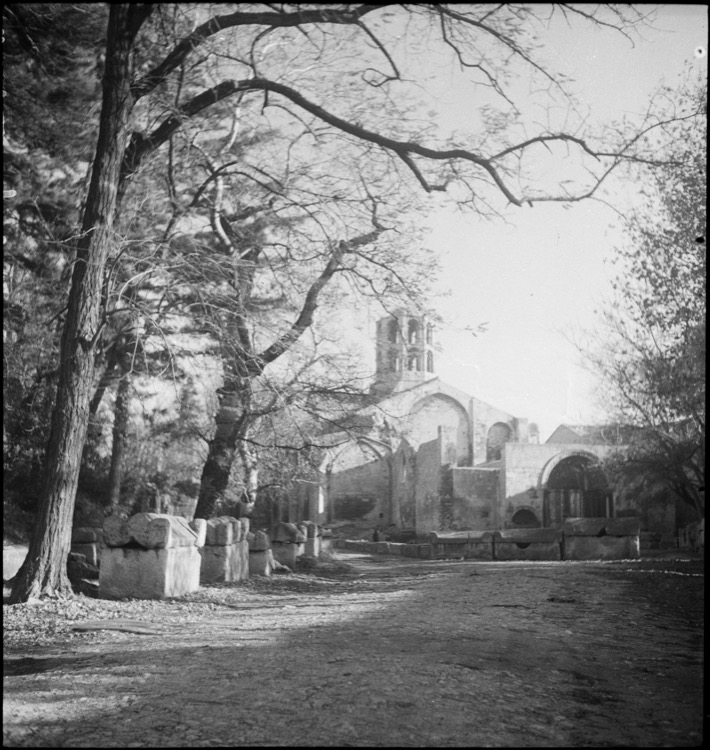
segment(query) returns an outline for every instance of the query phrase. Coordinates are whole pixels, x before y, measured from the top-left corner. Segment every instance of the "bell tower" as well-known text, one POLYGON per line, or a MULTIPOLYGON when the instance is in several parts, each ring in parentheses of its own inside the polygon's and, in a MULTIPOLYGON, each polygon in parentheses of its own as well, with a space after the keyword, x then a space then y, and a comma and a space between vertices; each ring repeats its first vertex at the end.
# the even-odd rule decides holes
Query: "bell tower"
POLYGON ((375 393, 384 393, 409 388, 434 377, 434 333, 433 326, 426 316, 412 315, 401 309, 377 321, 376 338, 376 378, 371 390, 375 393))

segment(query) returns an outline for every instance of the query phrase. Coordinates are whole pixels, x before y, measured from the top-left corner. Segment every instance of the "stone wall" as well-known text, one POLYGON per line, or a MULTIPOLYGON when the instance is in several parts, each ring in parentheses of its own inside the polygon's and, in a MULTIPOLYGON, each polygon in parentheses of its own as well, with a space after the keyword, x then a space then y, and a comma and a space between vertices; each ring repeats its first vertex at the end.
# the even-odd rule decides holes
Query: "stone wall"
POLYGON ((504 460, 505 472, 502 478, 502 495, 503 499, 499 522, 501 528, 510 527, 512 517, 519 508, 524 507, 531 509, 541 522, 543 515, 543 484, 547 473, 546 469, 556 457, 571 455, 591 455, 602 460, 613 450, 613 446, 549 443, 539 444, 529 444, 507 443, 505 447, 504 460))
POLYGON ((356 520, 366 518, 374 521, 379 518, 379 513, 386 513, 389 495, 389 469, 387 459, 379 459, 332 474, 329 478, 327 490, 334 520, 356 520))
POLYGON ((473 397, 470 407, 472 413, 473 435, 473 465, 485 462, 487 458, 487 445, 488 431, 493 424, 500 422, 509 426, 514 440, 516 432, 516 421, 514 416, 473 397))
POLYGON ((442 458, 441 454, 441 437, 423 444, 417 449, 414 491, 415 519, 414 527, 418 533, 426 533, 439 528, 440 518, 440 493, 442 458))
POLYGON ((452 515, 453 517, 452 530, 491 530, 496 528, 496 509, 500 471, 496 469, 472 468, 455 467, 451 469, 453 493, 452 515))

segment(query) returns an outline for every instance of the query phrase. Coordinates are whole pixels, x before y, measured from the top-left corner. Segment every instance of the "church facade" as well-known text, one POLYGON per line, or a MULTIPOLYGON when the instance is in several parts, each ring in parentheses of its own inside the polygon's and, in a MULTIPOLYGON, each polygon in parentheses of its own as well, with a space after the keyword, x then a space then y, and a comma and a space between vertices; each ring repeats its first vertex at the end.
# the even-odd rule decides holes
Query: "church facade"
POLYGON ((365 527, 408 529, 423 534, 433 531, 476 531, 529 527, 561 527, 564 518, 615 516, 614 497, 599 462, 614 449, 612 444, 581 438, 572 428, 558 428, 546 443, 540 444, 537 429, 524 418, 509 413, 447 384, 435 375, 434 327, 427 318, 398 310, 377 322, 376 373, 368 404, 353 415, 358 431, 331 435, 332 445, 321 467, 322 474, 318 497, 311 500, 310 519, 326 524, 355 523, 365 527))

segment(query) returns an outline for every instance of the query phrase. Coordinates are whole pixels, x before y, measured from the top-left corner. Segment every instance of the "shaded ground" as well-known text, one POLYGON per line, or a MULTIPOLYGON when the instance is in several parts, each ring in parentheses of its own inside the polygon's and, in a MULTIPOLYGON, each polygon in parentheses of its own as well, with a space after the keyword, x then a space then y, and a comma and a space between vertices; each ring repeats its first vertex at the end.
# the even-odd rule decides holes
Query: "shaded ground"
POLYGON ((46 747, 167 747, 269 745, 594 747, 615 746, 693 746, 702 744, 702 646, 703 590, 702 563, 695 561, 653 560, 607 563, 494 563, 422 561, 339 553, 354 569, 327 577, 302 575, 264 579, 230 587, 209 587, 186 599, 169 602, 55 602, 58 626, 40 645, 28 644, 14 607, 4 607, 7 624, 4 690, 4 745, 46 747), (81 632, 70 629, 104 618, 150 622, 149 634, 104 629, 81 632))

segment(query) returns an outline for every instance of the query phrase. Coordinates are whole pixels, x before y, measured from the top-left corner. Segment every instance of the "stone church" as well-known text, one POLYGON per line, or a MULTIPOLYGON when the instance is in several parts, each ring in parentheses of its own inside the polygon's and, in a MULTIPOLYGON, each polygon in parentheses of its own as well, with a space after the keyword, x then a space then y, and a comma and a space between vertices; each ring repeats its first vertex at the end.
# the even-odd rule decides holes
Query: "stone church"
POLYGON ((421 534, 433 531, 477 531, 526 527, 560 527, 566 517, 606 517, 615 515, 614 497, 599 463, 613 448, 610 440, 598 433, 562 426, 542 445, 535 426, 522 419, 443 382, 435 373, 434 325, 425 317, 398 310, 376 323, 376 374, 367 405, 353 413, 349 420, 352 429, 328 436, 332 446, 321 466, 322 477, 317 498, 312 496, 307 517, 323 524, 354 523, 371 528, 413 530, 421 534))

